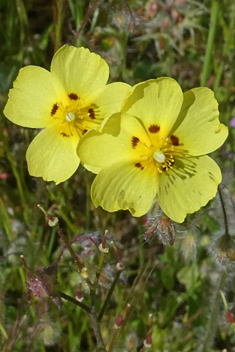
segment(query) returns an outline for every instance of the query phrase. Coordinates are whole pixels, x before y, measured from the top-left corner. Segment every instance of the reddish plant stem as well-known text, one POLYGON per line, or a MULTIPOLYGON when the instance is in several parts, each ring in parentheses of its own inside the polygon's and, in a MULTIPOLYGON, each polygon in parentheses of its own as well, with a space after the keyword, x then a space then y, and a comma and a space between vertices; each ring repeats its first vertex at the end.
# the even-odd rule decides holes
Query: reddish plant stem
POLYGON ((99 0, 96 0, 93 4, 88 10, 79 29, 78 30, 75 35, 78 37, 80 34, 83 28, 87 22, 94 11, 96 6, 97 6, 99 0))

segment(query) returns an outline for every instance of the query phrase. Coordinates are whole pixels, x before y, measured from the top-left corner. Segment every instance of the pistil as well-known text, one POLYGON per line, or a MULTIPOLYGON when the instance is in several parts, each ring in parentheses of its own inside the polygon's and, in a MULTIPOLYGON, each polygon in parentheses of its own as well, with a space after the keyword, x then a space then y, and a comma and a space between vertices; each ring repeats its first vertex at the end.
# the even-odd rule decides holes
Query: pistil
POLYGON ((74 121, 76 117, 74 112, 69 112, 65 115, 67 116, 65 117, 68 122, 70 122, 74 121))
POLYGON ((153 157, 156 161, 160 163, 164 163, 166 158, 164 153, 160 150, 158 150, 154 152, 153 157))

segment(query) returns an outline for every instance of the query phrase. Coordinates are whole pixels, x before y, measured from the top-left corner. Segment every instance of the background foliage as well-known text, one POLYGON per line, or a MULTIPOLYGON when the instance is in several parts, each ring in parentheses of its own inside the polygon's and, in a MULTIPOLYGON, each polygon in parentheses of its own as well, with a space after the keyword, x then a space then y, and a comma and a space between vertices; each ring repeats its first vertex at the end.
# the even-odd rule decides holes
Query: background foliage
POLYGON ((148 349, 143 344, 148 332, 152 337, 151 351, 203 351, 235 351, 234 300, 235 291, 234 274, 235 247, 232 241, 235 235, 233 198, 235 194, 234 183, 234 162, 235 124, 232 119, 235 114, 235 1, 153 0, 94 1, 80 0, 0 0, 0 250, 0 349, 4 352, 37 351, 59 352, 96 351, 96 336, 90 320, 85 311, 64 299, 60 309, 50 298, 41 300, 30 306, 25 283, 28 279, 19 255, 23 255, 31 271, 39 270, 57 261, 63 247, 55 227, 49 227, 37 204, 41 204, 50 214, 59 218, 60 226, 80 260, 87 269, 87 273, 79 273, 69 251, 64 248, 60 261, 58 273, 59 290, 72 297, 82 295, 86 304, 91 304, 99 312, 114 281, 116 285, 100 323, 100 329, 107 351, 144 351, 148 349), (110 65, 110 81, 122 81, 132 84, 151 78, 166 76, 175 77, 184 91, 203 84, 213 89, 220 105, 220 120, 230 128, 228 140, 213 156, 223 171, 222 201, 217 197, 199 212, 188 217, 183 225, 177 225, 175 230, 160 226, 154 231, 150 230, 156 219, 152 213, 138 220, 123 210, 112 215, 94 208, 90 200, 89 191, 93 176, 80 167, 73 177, 58 186, 29 176, 25 159, 26 148, 37 133, 33 130, 22 128, 7 121, 2 112, 12 83, 21 67, 31 64, 49 68, 54 52, 64 43, 79 46, 84 46, 101 55, 110 65), (111 251, 105 256, 97 249, 107 228, 107 243, 111 251), (87 284, 87 278, 97 283, 97 289, 93 298, 87 284), (123 263, 124 270, 117 275, 116 263, 123 263), (148 330, 151 324, 149 314, 153 314, 152 329, 148 330), (114 329, 115 322, 119 324, 120 329, 114 329))

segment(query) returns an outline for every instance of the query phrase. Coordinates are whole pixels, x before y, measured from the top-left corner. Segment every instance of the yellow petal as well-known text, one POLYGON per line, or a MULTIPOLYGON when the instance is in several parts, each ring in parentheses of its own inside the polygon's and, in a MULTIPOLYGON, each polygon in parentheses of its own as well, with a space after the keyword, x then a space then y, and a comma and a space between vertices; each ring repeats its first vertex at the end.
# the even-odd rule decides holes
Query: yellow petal
POLYGON ((120 111, 124 101, 128 94, 130 94, 132 90, 131 86, 125 83, 120 82, 116 82, 107 85, 101 90, 93 96, 92 96, 87 100, 91 103, 89 104, 93 104, 97 105, 99 113, 98 113, 96 118, 102 120, 120 111))
POLYGON ((212 152, 223 144, 228 134, 228 128, 219 122, 219 117, 218 104, 214 96, 214 93, 209 88, 203 87, 201 88, 195 88, 185 93, 184 94, 184 100, 180 114, 172 133, 177 136, 182 144, 183 142, 182 148, 189 151, 189 154, 194 156, 203 155, 212 152))
POLYGON ((81 99, 86 99, 100 89, 104 87, 107 82, 109 74, 109 68, 106 62, 99 55, 92 53, 87 49, 82 47, 78 48, 71 46, 64 45, 54 55, 51 65, 51 71, 56 91, 59 95, 63 94, 65 89, 67 93, 76 93, 81 99))
POLYGON ((124 112, 126 112, 141 119, 147 131, 151 125, 156 125, 160 126, 161 137, 165 139, 168 135, 177 118, 180 111, 183 100, 183 93, 178 83, 174 80, 170 78, 159 78, 159 79, 147 81, 139 84, 135 87, 132 94, 127 100, 122 110, 124 112))
MULTIPOLYGON (((146 132, 139 120, 132 116, 127 114, 118 113, 111 116, 106 122, 101 132, 93 130, 88 131, 81 139, 78 146, 78 155, 85 167, 90 171, 97 173, 100 168, 106 167, 114 163, 129 161, 138 159, 139 155, 144 154, 139 151, 140 146, 138 145, 133 149, 133 137, 137 138, 148 146, 150 142, 146 132)), ((146 148, 144 145, 142 148, 146 148)))
POLYGON ((9 95, 9 99, 4 109, 4 113, 9 120, 21 126, 36 128, 42 128, 51 124, 51 118, 50 114, 53 104, 58 100, 52 84, 50 71, 49 72, 42 68, 34 66, 28 66, 21 69, 13 85, 13 89, 10 90, 9 95))
POLYGON ((92 201, 96 207, 100 206, 107 211, 112 212, 123 209, 124 210, 128 209, 133 215, 138 217, 144 215, 150 208, 156 195, 158 186, 157 182, 156 171, 154 168, 150 169, 146 172, 146 170, 142 170, 134 165, 134 163, 119 163, 103 169, 102 169, 95 179, 92 186, 91 193, 92 201))
POLYGON ((54 181, 57 185, 71 177, 78 167, 80 161, 77 155, 76 150, 78 140, 78 136, 64 136, 58 133, 57 129, 53 126, 51 127, 47 127, 38 134, 31 143, 27 151, 26 156, 30 175, 37 177, 42 177, 46 181, 54 181))
POLYGON ((217 164, 208 156, 202 156, 200 157, 193 157, 181 159, 176 161, 172 170, 163 173, 159 175, 159 189, 158 198, 159 204, 163 211, 168 217, 177 222, 182 223, 188 213, 193 213, 201 208, 201 207, 206 205, 216 194, 218 186, 221 181, 221 171, 217 164))

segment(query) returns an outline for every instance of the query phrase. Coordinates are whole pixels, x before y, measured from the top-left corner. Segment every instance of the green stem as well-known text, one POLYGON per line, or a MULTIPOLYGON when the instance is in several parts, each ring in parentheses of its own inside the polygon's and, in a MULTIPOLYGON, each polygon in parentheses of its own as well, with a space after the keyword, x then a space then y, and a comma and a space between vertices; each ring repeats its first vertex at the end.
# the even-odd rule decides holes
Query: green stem
POLYGON ((3 298, 2 300, 3 296, 2 285, 1 276, 0 278, 0 298, 1 296, 0 305, 0 330, 2 334, 3 338, 3 342, 6 339, 8 339, 8 337, 7 333, 5 329, 4 318, 4 309, 3 298))
POLYGON ((112 294, 114 290, 120 276, 121 272, 121 270, 119 270, 116 272, 116 276, 113 282, 112 283, 112 284, 107 295, 104 303, 98 316, 98 321, 101 321, 102 318, 108 304, 110 300, 112 294))
POLYGON ((86 180, 86 210, 85 225, 86 231, 89 231, 91 226, 90 211, 91 202, 90 199, 90 188, 91 186, 89 180, 86 180))
POLYGON ((94 302, 94 296, 95 294, 93 290, 91 290, 91 303, 92 303, 91 307, 90 307, 83 303, 78 301, 72 297, 60 291, 59 290, 60 297, 78 306, 84 310, 89 316, 91 320, 93 328, 94 333, 97 341, 97 347, 96 352, 106 352, 106 351, 103 339, 100 330, 99 321, 97 316, 96 313, 94 302))
POLYGON ((96 271, 96 276, 95 281, 93 285, 95 292, 98 285, 99 280, 103 265, 105 256, 105 253, 101 253, 101 255, 99 261, 99 267, 97 273, 96 271))
POLYGON ((106 351, 103 339, 100 331, 99 320, 96 314, 95 308, 92 304, 91 308, 90 315, 91 322, 92 320, 93 329, 97 342, 97 348, 96 352, 106 352, 106 351))
POLYGON ((56 13, 57 15, 55 33, 56 38, 55 39, 55 50, 56 52, 59 48, 61 44, 61 33, 63 17, 63 1, 65 0, 57 0, 57 10, 56 8, 57 13, 56 13))
MULTIPOLYGON (((63 233, 62 229, 61 229, 58 225, 56 229, 57 233, 66 247, 69 251, 75 263, 79 270, 79 272, 81 272, 83 271, 84 267, 83 263, 80 262, 78 257, 74 251, 68 240, 67 236, 63 233)), ((84 279, 87 283, 92 290, 93 285, 89 278, 88 276, 88 278, 84 278, 84 279)))
POLYGON ((29 215, 28 211, 29 211, 28 205, 25 198, 23 188, 21 182, 20 176, 17 169, 13 158, 9 147, 7 139, 4 134, 2 130, 3 126, 1 124, 0 127, 0 139, 3 141, 5 152, 10 163, 12 170, 13 173, 16 180, 18 190, 22 205, 23 205, 23 213, 25 222, 28 223, 29 219, 29 215))
POLYGON ((117 336, 119 332, 119 330, 115 329, 113 333, 111 341, 109 347, 108 352, 112 352, 115 344, 115 342, 117 338, 117 336))
POLYGON ((81 25, 80 26, 80 27, 76 33, 76 36, 79 37, 82 30, 85 25, 88 21, 95 9, 99 1, 100 0, 95 0, 93 4, 91 5, 86 14, 81 25))
POLYGON ((213 90, 216 92, 218 90, 221 80, 224 69, 224 62, 222 62, 219 67, 215 76, 215 77, 213 85, 213 90))
POLYGON ((143 267, 145 263, 144 243, 144 241, 143 233, 144 233, 142 218, 138 218, 138 232, 139 250, 139 263, 140 269, 143 268, 143 267))
POLYGON ((219 309, 220 303, 221 298, 220 291, 223 291, 224 286, 226 282, 227 277, 227 273, 222 269, 220 273, 220 276, 217 284, 214 291, 214 295, 212 301, 211 312, 210 317, 208 323, 206 335, 202 346, 200 352, 206 352, 211 351, 211 346, 213 342, 213 338, 215 334, 218 322, 217 317, 219 309))
MULTIPOLYGON (((12 241, 14 237, 12 230, 12 226, 11 225, 9 216, 7 210, 7 208, 3 201, 1 197, 0 198, 0 219, 2 223, 2 225, 7 235, 9 241, 12 241)), ((1 309, 0 311, 1 313, 1 309)))
POLYGON ((88 313, 89 315, 91 312, 91 311, 90 307, 89 307, 83 303, 78 301, 72 297, 60 291, 59 292, 60 297, 78 306, 88 313))
MULTIPOLYGON (((59 213, 60 215, 66 223, 66 224, 75 235, 77 233, 77 229, 70 220, 63 209, 64 207, 64 205, 62 205, 59 209, 59 213)), ((53 202, 59 202, 59 196, 56 196, 52 191, 50 188, 51 187, 46 187, 47 191, 49 195, 49 199, 53 202)))
POLYGON ((212 2, 211 15, 211 20, 210 24, 209 33, 207 41, 206 52, 205 57, 203 70, 201 80, 201 86, 205 86, 209 78, 210 73, 211 69, 211 60, 214 41, 216 29, 217 20, 219 13, 219 1, 217 0, 213 0, 212 2))
POLYGON ((220 199, 222 209, 224 220, 225 230, 225 234, 230 237, 229 232, 228 225, 228 221, 225 207, 222 195, 222 193, 219 185, 218 190, 218 191, 220 199))
POLYGON ((74 251, 68 240, 66 236, 63 232, 61 228, 58 225, 56 229, 56 230, 59 236, 66 247, 69 251, 75 263, 79 270, 80 271, 82 271, 83 267, 84 267, 82 263, 80 262, 78 257, 74 251))

